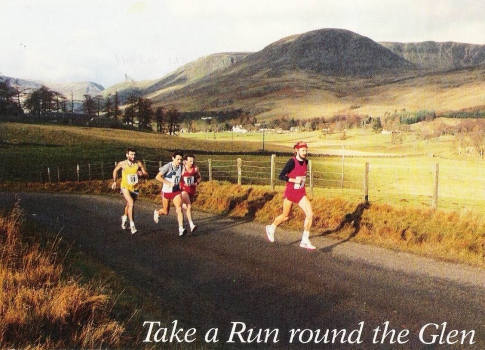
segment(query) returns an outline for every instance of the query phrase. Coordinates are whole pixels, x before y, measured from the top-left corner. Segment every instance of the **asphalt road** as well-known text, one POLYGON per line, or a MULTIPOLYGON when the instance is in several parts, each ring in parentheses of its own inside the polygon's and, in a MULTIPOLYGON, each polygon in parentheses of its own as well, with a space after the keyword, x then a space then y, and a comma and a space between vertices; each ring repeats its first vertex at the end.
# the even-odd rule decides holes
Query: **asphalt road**
MULTIPOLYGON (((452 264, 392 251, 319 237, 312 238, 317 251, 307 251, 298 246, 300 233, 278 229, 275 244, 265 240, 264 225, 198 212, 194 215, 198 228, 196 234, 178 238, 176 220, 172 213, 155 224, 152 218, 154 204, 141 200, 136 203, 136 222, 138 231, 135 235, 121 229, 120 220, 123 204, 121 198, 84 195, 13 193, 0 193, 1 203, 12 203, 18 198, 26 216, 46 225, 67 239, 74 240, 76 245, 157 297, 159 303, 184 329, 195 328, 195 338, 201 341, 211 328, 218 328, 218 347, 225 348, 264 349, 268 348, 297 349, 455 349, 460 348, 485 349, 485 270, 452 264)), ((140 328, 153 342, 158 325, 149 336, 147 326, 140 328)), ((173 323, 159 327, 173 328, 173 323)))

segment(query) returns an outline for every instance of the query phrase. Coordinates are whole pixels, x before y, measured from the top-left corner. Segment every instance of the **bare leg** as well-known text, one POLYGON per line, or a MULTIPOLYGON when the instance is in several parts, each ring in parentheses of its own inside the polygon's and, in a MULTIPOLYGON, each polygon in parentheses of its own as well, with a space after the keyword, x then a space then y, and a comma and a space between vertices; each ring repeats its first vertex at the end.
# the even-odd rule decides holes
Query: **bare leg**
POLYGON ((278 216, 277 216, 272 224, 275 227, 279 226, 282 223, 288 220, 289 219, 293 203, 289 200, 285 198, 283 202, 283 213, 278 216))
POLYGON ((124 212, 128 217, 131 223, 132 221, 133 223, 133 215, 134 201, 129 191, 128 190, 123 188, 122 190, 121 190, 126 201, 126 204, 124 212))
POLYGON ((183 205, 182 203, 182 208, 186 210, 186 212, 187 220, 190 222, 188 223, 193 223, 192 219, 191 208, 191 202, 189 194, 186 192, 182 192, 182 199, 183 205))
POLYGON ((300 201, 298 204, 301 207, 305 214, 304 229, 304 231, 310 231, 312 225, 313 219, 313 213, 311 204, 307 196, 304 196, 300 201))
POLYGON ((182 202, 182 197, 181 195, 177 195, 173 200, 174 205, 176 210, 178 223, 179 223, 179 227, 183 227, 183 221, 182 202))
POLYGON ((158 213, 161 215, 168 215, 170 210, 170 200, 164 197, 162 199, 162 208, 158 210, 158 213))
POLYGON ((303 248, 313 250, 317 248, 309 241, 310 230, 313 220, 313 214, 312 207, 310 202, 305 195, 298 204, 302 209, 305 213, 304 228, 300 245, 303 248))

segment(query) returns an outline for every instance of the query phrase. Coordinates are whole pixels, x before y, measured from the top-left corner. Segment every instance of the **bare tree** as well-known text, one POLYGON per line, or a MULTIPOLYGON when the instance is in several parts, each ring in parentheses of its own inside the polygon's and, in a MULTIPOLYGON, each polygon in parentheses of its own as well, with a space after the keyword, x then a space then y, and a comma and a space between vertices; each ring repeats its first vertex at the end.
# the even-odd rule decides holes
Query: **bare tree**
POLYGON ((97 106, 97 114, 98 118, 100 115, 101 110, 102 112, 102 107, 101 103, 103 99, 104 98, 100 95, 98 95, 95 97, 95 101, 97 106))
POLYGON ((179 129, 180 117, 180 113, 177 109, 173 108, 172 108, 165 114, 167 115, 168 127, 168 131, 170 135, 175 135, 177 130, 179 129))
POLYGON ((122 114, 120 108, 119 109, 120 103, 119 96, 117 91, 115 91, 114 100, 114 107, 113 111, 114 119, 117 120, 118 120, 118 116, 121 116, 122 114))
POLYGON ((93 115, 95 110, 96 110, 96 103, 95 101, 90 95, 86 94, 84 96, 85 99, 82 106, 83 108, 84 113, 88 115, 93 115))
POLYGON ((155 112, 156 130, 158 132, 164 132, 165 116, 165 112, 163 107, 158 107, 155 112))
POLYGON ((152 104, 151 100, 142 98, 140 97, 138 100, 138 113, 139 127, 143 129, 150 129, 151 127, 151 122, 153 118, 153 115, 152 104))

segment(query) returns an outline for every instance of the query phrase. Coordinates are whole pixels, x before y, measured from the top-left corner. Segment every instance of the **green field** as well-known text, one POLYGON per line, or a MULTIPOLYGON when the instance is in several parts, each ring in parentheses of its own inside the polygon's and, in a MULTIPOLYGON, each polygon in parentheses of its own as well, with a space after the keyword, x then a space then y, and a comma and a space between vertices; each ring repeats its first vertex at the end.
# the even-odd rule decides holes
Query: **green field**
MULTIPOLYGON (((242 159, 242 184, 270 185, 271 154, 276 154, 275 178, 291 154, 293 144, 300 139, 308 142, 313 172, 313 195, 336 196, 354 200, 364 198, 364 184, 365 164, 369 163, 368 194, 371 202, 430 207, 436 184, 436 165, 439 165, 438 188, 438 208, 445 209, 484 211, 485 185, 484 161, 475 155, 459 156, 453 152, 453 138, 448 136, 427 140, 419 140, 415 133, 403 133, 401 143, 392 143, 392 136, 361 129, 347 130, 343 139, 342 132, 326 134, 319 131, 276 134, 264 133, 264 153, 262 133, 235 133, 231 132, 183 134, 179 136, 121 130, 3 123, 0 133, 1 144, 0 179, 3 183, 13 181, 47 182, 98 179, 108 179, 116 161, 123 160, 125 147, 132 146, 137 148, 139 159, 144 159, 153 178, 160 164, 170 160, 171 151, 175 149, 187 150, 195 154, 204 178, 209 178, 209 159, 212 166, 212 179, 237 182, 237 157, 242 159)), ((282 184, 276 179, 275 186, 282 184)))

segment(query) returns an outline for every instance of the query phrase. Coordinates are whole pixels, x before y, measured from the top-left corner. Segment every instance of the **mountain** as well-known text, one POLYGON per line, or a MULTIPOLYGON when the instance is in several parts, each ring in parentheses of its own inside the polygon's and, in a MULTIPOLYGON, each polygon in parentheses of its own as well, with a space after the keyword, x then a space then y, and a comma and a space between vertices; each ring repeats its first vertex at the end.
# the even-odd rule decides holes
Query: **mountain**
POLYGON ((156 81, 145 89, 144 93, 152 95, 152 97, 156 96, 159 91, 169 89, 173 90, 179 88, 192 84, 202 79, 209 77, 217 72, 233 66, 235 64, 245 58, 250 53, 218 53, 203 57, 198 59, 183 66, 166 76, 156 81))
MULTIPOLYGON (((482 105, 483 78, 485 46, 467 44, 426 42, 413 44, 379 43, 351 31, 339 29, 321 29, 284 38, 269 45, 260 51, 250 54, 230 66, 190 82, 184 79, 181 85, 154 85, 155 90, 147 94, 157 106, 175 107, 182 111, 220 111, 240 109, 258 116, 258 120, 284 116, 303 118, 326 116, 343 113, 375 114, 404 109, 417 110, 439 110, 470 108, 482 105), (447 73, 451 70, 456 70, 451 74, 447 73)), ((178 74, 168 74, 175 81, 178 74)))
POLYGON ((10 81, 10 84, 17 87, 21 90, 27 90, 31 89, 34 90, 38 89, 42 86, 46 86, 52 90, 60 93, 68 99, 74 98, 74 100, 80 101, 84 100, 84 95, 88 94, 93 97, 101 94, 104 89, 101 85, 91 82, 70 82, 64 83, 22 79, 0 75, 0 82, 10 81))
POLYGON ((337 29, 322 29, 284 38, 245 58, 248 64, 247 73, 254 74, 268 69, 272 72, 290 71, 299 70, 334 76, 368 76, 390 72, 399 72, 415 68, 414 64, 368 38, 347 30, 337 29))
POLYGON ((468 67, 481 65, 485 63, 485 45, 479 45, 450 42, 441 42, 427 41, 425 42, 411 43, 381 42, 380 44, 389 49, 394 53, 421 68, 436 70, 444 70, 464 68, 468 67))
MULTIPOLYGON (((159 79, 137 82, 130 79, 105 89, 95 83, 43 84, 69 97, 72 91, 75 99, 83 100, 84 93, 107 96, 117 91, 122 104, 132 93, 152 100, 154 107, 174 107, 181 111, 213 111, 217 112, 242 110, 256 116, 261 120, 284 116, 299 118, 307 118, 324 116, 331 117, 336 114, 362 114, 377 115, 396 110, 431 110, 442 111, 483 106, 483 93, 485 86, 485 46, 450 42, 440 43, 430 41, 418 43, 377 42, 353 32, 341 29, 321 29, 283 38, 254 53, 218 53, 200 58, 181 67, 159 79)), ((40 82, 17 80, 29 87, 40 82)))
POLYGON ((272 104, 276 101, 287 98, 294 99, 307 94, 311 91, 324 89, 331 95, 346 95, 340 84, 335 84, 336 80, 355 79, 361 81, 366 79, 379 80, 385 77, 392 79, 400 75, 412 74, 417 69, 415 65, 370 39, 347 30, 335 29, 322 29, 284 38, 271 44, 258 52, 246 55, 229 66, 198 78, 188 84, 186 80, 176 79, 179 75, 175 73, 168 75, 172 82, 177 81, 184 82, 179 85, 173 84, 169 87, 156 85, 152 86, 160 89, 155 93, 151 91, 146 96, 150 97, 155 105, 169 105, 185 111, 192 111, 242 109, 253 114, 259 114, 273 109, 272 104))

